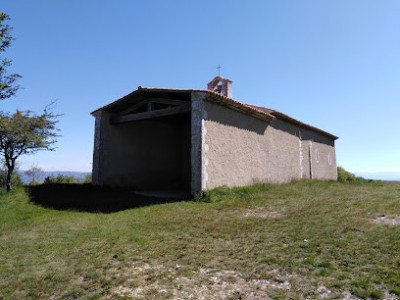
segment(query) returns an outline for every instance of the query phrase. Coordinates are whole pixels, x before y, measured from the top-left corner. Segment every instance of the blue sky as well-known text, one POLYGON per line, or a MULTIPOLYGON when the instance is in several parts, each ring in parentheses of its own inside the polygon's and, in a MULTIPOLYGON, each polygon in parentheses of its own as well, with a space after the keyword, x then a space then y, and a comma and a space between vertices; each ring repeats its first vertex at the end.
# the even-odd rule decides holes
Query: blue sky
POLYGON ((22 170, 35 164, 47 170, 91 171, 94 123, 90 112, 134 90, 139 86, 182 88, 203 88, 217 73, 216 66, 221 63, 223 76, 233 80, 233 96, 236 100, 272 108, 339 136, 336 146, 338 164, 353 172, 400 171, 400 1, 394 1, 203 1, 108 1, 80 0, 38 1, 2 0, 1 10, 10 15, 13 35, 16 39, 6 53, 13 61, 13 71, 24 75, 20 82, 22 88, 14 98, 0 103, 1 110, 30 109, 38 112, 53 99, 58 99, 57 111, 64 114, 59 123, 62 135, 59 139, 57 151, 40 153, 19 159, 22 170))

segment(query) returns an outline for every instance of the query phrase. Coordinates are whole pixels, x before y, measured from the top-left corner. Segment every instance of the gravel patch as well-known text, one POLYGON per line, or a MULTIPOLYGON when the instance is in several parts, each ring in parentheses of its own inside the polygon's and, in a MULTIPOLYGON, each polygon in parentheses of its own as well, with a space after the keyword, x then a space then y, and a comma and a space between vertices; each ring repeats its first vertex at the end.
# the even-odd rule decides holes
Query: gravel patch
MULTIPOLYGON (((120 285, 111 289, 109 299, 112 299, 118 296, 128 299, 162 299, 166 298, 179 300, 188 299, 197 299, 201 300, 212 299, 226 299, 259 300, 263 299, 267 300, 272 299, 270 296, 274 291, 291 292, 298 287, 295 282, 301 280, 300 276, 293 274, 282 275, 278 269, 270 270, 269 274, 274 275, 274 279, 253 279, 249 280, 241 273, 231 270, 225 270, 219 271, 205 268, 201 268, 190 276, 185 276, 179 275, 179 270, 182 266, 176 264, 175 268, 165 268, 162 264, 152 265, 147 263, 133 262, 130 266, 126 266, 119 270, 120 274, 113 274, 124 279, 120 285)), ((328 289, 325 285, 319 285, 316 289, 315 299, 331 299, 335 298, 340 294, 342 295, 341 299, 355 300, 359 298, 348 291, 339 292, 328 289)), ((383 299, 397 299, 395 294, 390 294, 386 291, 383 299)))
POLYGON ((378 224, 395 225, 400 225, 400 216, 398 215, 380 215, 372 220, 372 223, 378 224))
POLYGON ((280 281, 260 279, 246 280, 244 275, 232 270, 227 270, 219 271, 208 269, 200 269, 190 277, 176 275, 180 267, 178 264, 175 269, 166 269, 159 265, 154 267, 148 264, 133 263, 131 267, 123 269, 121 276, 130 275, 123 283, 111 290, 111 294, 115 296, 130 297, 134 299, 157 299, 165 297, 169 297, 173 299, 247 299, 251 300, 262 299, 271 299, 268 293, 271 289, 290 290, 292 286, 288 280, 280 281), (149 273, 153 279, 149 278, 149 273))

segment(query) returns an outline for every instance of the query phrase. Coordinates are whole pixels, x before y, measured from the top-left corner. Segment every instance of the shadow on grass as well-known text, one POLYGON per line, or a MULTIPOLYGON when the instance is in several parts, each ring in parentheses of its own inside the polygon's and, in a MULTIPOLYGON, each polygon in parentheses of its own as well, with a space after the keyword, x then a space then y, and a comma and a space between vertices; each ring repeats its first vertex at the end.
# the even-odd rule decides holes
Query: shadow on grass
POLYGON ((73 210, 96 213, 111 213, 127 209, 158 204, 176 202, 180 200, 176 199, 167 199, 143 196, 138 194, 131 190, 122 188, 99 187, 88 184, 44 184, 40 185, 26 186, 31 202, 41 206, 58 210, 73 210))

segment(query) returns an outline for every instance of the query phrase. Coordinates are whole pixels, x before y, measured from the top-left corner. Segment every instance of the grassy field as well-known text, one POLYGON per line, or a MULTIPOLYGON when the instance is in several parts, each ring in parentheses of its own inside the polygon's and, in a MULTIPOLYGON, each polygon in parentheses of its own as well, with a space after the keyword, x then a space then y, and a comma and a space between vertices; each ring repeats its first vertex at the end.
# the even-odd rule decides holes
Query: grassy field
POLYGON ((400 224, 400 183, 370 182, 351 184, 311 181, 301 181, 285 185, 266 184, 234 189, 218 188, 209 193, 209 203, 190 201, 167 203, 137 197, 128 191, 94 190, 76 185, 51 187, 41 186, 29 193, 23 188, 18 188, 9 193, 0 195, 0 298, 11 299, 31 298, 40 299, 56 298, 75 299, 227 299, 348 298, 400 298, 400 224))

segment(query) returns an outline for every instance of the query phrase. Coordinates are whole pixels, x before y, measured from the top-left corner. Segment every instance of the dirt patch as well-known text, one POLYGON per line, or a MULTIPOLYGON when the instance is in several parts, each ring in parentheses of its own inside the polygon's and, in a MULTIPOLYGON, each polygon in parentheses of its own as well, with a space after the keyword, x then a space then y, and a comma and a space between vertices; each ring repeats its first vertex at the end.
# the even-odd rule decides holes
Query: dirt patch
POLYGON ((247 280, 243 274, 230 270, 219 271, 208 269, 200 269, 189 276, 185 276, 179 275, 181 266, 177 265, 174 269, 166 269, 159 265, 153 267, 148 264, 134 263, 129 267, 122 269, 120 276, 125 278, 124 282, 111 290, 111 299, 115 296, 130 297, 134 299, 157 299, 169 297, 173 299, 271 299, 268 292, 275 289, 286 290, 291 290, 291 284, 286 280, 279 281, 260 279, 247 280))
POLYGON ((318 299, 328 299, 332 298, 335 294, 325 286, 323 285, 322 285, 318 287, 316 291, 319 295, 318 299))
POLYGON ((271 219, 276 219, 281 218, 284 216, 283 213, 283 209, 280 211, 270 211, 263 207, 260 208, 252 209, 245 210, 244 217, 251 218, 271 219))
POLYGON ((372 223, 378 224, 395 225, 400 225, 400 216, 398 215, 381 215, 379 216, 378 216, 372 220, 372 223))
MULTIPOLYGON (((267 299, 274 299, 270 297, 280 291, 283 298, 286 293, 291 293, 295 289, 299 288, 297 282, 302 279, 297 275, 292 274, 282 275, 278 269, 270 270, 269 274, 274 275, 272 279, 248 279, 241 273, 231 270, 226 270, 220 271, 202 268, 193 273, 189 276, 180 275, 180 269, 183 266, 178 265, 174 268, 166 268, 159 264, 153 266, 146 263, 134 262, 129 266, 119 269, 120 285, 111 289, 108 299, 112 299, 118 296, 128 299, 163 299, 167 298, 174 299, 244 299, 248 300, 267 299)), ((319 285, 315 291, 316 299, 331 299, 337 297, 339 292, 332 291, 323 285, 319 285)), ((341 292, 342 299, 354 300, 359 298, 347 291, 341 292)), ((394 299, 391 294, 385 292, 385 299, 394 299)))

